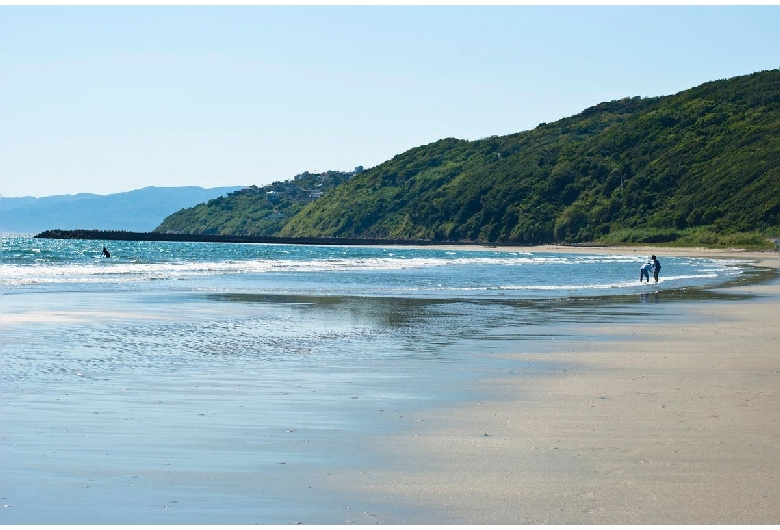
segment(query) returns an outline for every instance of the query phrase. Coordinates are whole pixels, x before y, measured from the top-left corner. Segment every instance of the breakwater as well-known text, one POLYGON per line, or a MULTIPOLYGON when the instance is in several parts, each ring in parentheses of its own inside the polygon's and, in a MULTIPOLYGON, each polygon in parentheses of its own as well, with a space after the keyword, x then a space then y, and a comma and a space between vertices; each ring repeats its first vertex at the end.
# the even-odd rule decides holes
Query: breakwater
POLYGON ((41 232, 33 237, 43 239, 72 239, 118 241, 152 241, 185 242, 230 243, 257 243, 280 244, 315 245, 392 245, 417 246, 473 244, 475 242, 450 242, 422 240, 358 238, 302 237, 250 236, 207 234, 177 234, 171 233, 89 230, 80 229, 74 230, 61 230, 57 229, 41 232))

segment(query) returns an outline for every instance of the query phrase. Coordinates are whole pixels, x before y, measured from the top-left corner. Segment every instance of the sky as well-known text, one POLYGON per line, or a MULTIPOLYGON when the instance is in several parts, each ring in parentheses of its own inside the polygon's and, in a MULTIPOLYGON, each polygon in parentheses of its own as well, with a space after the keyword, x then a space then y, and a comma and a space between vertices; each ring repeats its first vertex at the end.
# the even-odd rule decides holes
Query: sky
POLYGON ((88 6, 0 6, 0 196, 11 197, 88 193, 109 194, 152 186, 261 186, 302 173, 373 167, 409 149, 449 137, 471 140, 523 131, 576 114, 592 105, 625 97, 669 95, 711 81, 780 67, 780 5, 728 6, 625 5, 363 6, 88 6))

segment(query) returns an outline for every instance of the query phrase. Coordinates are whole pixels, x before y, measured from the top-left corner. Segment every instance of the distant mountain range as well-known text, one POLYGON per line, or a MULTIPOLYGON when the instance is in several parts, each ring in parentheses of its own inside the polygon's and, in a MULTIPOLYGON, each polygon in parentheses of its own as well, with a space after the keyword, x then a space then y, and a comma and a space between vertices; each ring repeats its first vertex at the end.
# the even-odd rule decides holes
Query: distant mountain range
POLYGON ((76 229, 121 230, 141 232, 151 231, 172 213, 241 189, 241 186, 207 188, 188 186, 184 187, 149 187, 127 192, 105 195, 83 193, 79 194, 42 197, 0 198, 0 233, 36 233, 51 229, 76 229))

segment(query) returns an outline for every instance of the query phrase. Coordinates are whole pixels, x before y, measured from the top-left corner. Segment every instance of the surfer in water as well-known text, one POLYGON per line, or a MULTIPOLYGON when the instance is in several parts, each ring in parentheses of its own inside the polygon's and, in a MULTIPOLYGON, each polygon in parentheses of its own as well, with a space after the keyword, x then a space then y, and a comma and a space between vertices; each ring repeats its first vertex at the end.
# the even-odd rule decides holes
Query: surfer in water
POLYGON ((109 252, 106 247, 107 246, 103 246, 102 253, 103 256, 107 258, 110 258, 111 256, 109 252))

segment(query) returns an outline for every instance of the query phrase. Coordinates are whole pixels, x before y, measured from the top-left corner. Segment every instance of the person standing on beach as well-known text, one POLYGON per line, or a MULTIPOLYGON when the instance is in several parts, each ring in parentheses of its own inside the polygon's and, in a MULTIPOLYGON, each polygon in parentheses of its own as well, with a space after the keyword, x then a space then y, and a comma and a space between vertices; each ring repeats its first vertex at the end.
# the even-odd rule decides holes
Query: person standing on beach
POLYGON ((640 270, 640 283, 642 282, 643 278, 646 278, 648 283, 650 278, 649 273, 653 266, 652 265, 651 261, 647 261, 647 263, 642 266, 640 270))
POLYGON ((661 265, 655 255, 652 255, 651 258, 653 262, 653 271, 654 279, 656 283, 659 281, 659 273, 661 269, 661 265))

